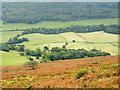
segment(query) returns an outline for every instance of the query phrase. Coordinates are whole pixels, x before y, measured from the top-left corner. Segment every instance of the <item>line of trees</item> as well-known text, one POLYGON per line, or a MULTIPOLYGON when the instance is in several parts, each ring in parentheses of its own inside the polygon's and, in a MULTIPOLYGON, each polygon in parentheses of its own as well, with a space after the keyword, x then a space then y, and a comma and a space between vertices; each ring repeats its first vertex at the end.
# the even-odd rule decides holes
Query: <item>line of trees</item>
MULTIPOLYGON (((49 49, 45 50, 47 49, 43 49, 43 51, 42 51, 38 48, 35 50, 26 49, 25 51, 25 55, 30 56, 36 56, 36 59, 40 59, 37 57, 42 57, 42 61, 40 61, 41 63, 44 62, 48 62, 58 60, 73 59, 83 58, 90 57, 102 56, 111 55, 111 54, 107 52, 103 52, 100 50, 94 49, 90 49, 92 50, 88 51, 82 48, 83 49, 77 49, 79 50, 74 49, 70 49, 55 47, 54 46, 51 50, 49 49)), ((30 59, 28 60, 32 60, 34 59, 30 59)))
POLYGON ((120 28, 119 30, 120 26, 116 25, 107 25, 101 24, 99 25, 90 25, 92 26, 88 25, 87 26, 77 25, 74 26, 72 24, 70 27, 62 28, 49 28, 51 29, 47 28, 33 28, 29 29, 31 28, 25 29, 22 33, 22 35, 34 33, 49 34, 58 34, 66 32, 70 32, 81 33, 86 33, 98 31, 103 31, 107 33, 118 34, 120 34, 120 30, 119 32, 120 28))
POLYGON ((6 23, 25 23, 32 24, 37 23, 43 21, 63 21, 61 22, 70 21, 86 19, 93 19, 110 18, 117 18, 118 16, 118 3, 116 2, 107 2, 105 3, 101 2, 97 3, 97 2, 92 3, 88 2, 60 2, 62 3, 54 2, 50 2, 52 3, 46 2, 47 3, 36 2, 32 3, 34 2, 3 2, 2 5, 2 13, 3 15, 2 20, 4 21, 4 25, 6 23))
POLYGON ((3 43, 1 44, 0 45, 0 50, 3 51, 9 52, 9 50, 14 50, 20 52, 24 52, 25 48, 24 50, 25 46, 26 45, 19 45, 9 44, 3 43))
POLYGON ((12 38, 9 39, 7 43, 8 44, 16 44, 29 41, 27 38, 18 39, 18 36, 17 38, 18 35, 16 37, 12 38))
MULTIPOLYGON (((79 50, 73 49, 67 49, 64 47, 60 48, 58 47, 54 47, 50 50, 46 45, 43 50, 42 50, 38 48, 34 50, 27 49, 26 50, 24 45, 20 45, 8 44, 10 45, 6 44, 2 44, 2 49, 0 46, 0 50, 4 51, 9 52, 9 50, 16 50, 14 51, 23 52, 19 54, 22 56, 29 56, 29 57, 29 60, 33 60, 34 59, 30 57, 31 56, 35 56, 37 60, 38 59, 40 58, 38 57, 42 57, 42 61, 40 62, 45 62, 59 60, 71 59, 82 58, 91 57, 102 56, 111 55, 111 54, 107 52, 103 52, 100 50, 94 49, 90 49, 92 50, 88 51, 82 48, 83 49, 77 49, 79 50)), ((68 43, 64 44, 67 45, 67 44, 68 43)))
POLYGON ((55 47, 53 47, 50 52, 48 52, 44 53, 42 57, 44 62, 44 60, 49 60, 53 61, 58 60, 73 59, 81 58, 90 57, 102 56, 105 55, 103 56, 110 55, 110 53, 106 52, 102 52, 101 50, 93 49, 92 49, 89 51, 86 50, 82 48, 83 49, 74 50, 76 49, 70 49, 55 47))

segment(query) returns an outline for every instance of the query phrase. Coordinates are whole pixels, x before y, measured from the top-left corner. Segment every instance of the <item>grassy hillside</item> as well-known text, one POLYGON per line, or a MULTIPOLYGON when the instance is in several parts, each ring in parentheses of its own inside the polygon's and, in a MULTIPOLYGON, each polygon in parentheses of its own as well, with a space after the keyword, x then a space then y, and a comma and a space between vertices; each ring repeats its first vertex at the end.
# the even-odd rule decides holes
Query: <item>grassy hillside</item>
POLYGON ((116 43, 118 42, 118 35, 110 34, 102 32, 98 32, 86 33, 76 33, 78 34, 72 32, 66 33, 65 33, 57 35, 51 35, 35 34, 31 34, 20 37, 20 38, 24 37, 29 39, 29 42, 20 43, 26 45, 26 48, 34 49, 38 47, 39 48, 43 49, 44 46, 49 46, 51 48, 56 46, 61 47, 65 44, 66 40, 68 43, 68 44, 66 48, 75 49, 84 48, 88 50, 90 49, 88 48, 92 49, 94 48, 109 52, 113 54, 117 54, 118 52, 118 48, 116 43), (73 44, 72 40, 76 40, 75 41, 73 44), (116 45, 113 45, 114 44, 116 45))
POLYGON ((6 66, 15 65, 23 65, 28 59, 26 57, 22 57, 17 53, 19 52, 12 51, 8 52, 0 51, 0 53, 2 56, 2 66, 6 66))
POLYGON ((60 22, 46 21, 34 24, 30 24, 20 23, 7 23, 2 25, 2 30, 14 30, 18 28, 19 29, 24 29, 34 27, 41 27, 52 28, 67 27, 71 25, 96 25, 103 24, 107 25, 112 24, 118 24, 118 19, 116 18, 112 18, 108 19, 102 19, 88 20, 84 20, 74 21, 64 22, 60 22))

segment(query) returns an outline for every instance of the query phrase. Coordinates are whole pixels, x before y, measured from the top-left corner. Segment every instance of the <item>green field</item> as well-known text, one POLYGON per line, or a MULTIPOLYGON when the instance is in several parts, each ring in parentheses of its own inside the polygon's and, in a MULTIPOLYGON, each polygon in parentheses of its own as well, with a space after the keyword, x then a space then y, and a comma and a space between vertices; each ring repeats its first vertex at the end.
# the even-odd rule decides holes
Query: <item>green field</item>
POLYGON ((60 36, 55 34, 51 35, 38 34, 36 33, 34 34, 30 34, 19 37, 22 38, 23 37, 28 38, 29 42, 25 42, 21 43, 21 45, 24 44, 27 48, 34 49, 39 48, 43 48, 44 45, 50 46, 49 45, 51 46, 51 42, 53 45, 53 43, 57 44, 55 43, 61 43, 65 44, 62 42, 65 42, 65 39, 61 37, 60 36))
MULTIPOLYGON (((106 51, 114 55, 114 54, 118 54, 118 35, 114 34, 111 34, 105 33, 102 31, 98 32, 86 33, 75 33, 71 32, 59 34, 53 34, 49 35, 39 34, 37 33, 25 35, 20 37, 20 38, 24 37, 29 39, 29 42, 24 42, 19 44, 22 45, 24 44, 26 46, 25 48, 33 49, 39 48, 43 49, 45 47, 43 46, 47 46, 51 49, 53 47, 61 47, 65 44, 67 40, 68 44, 66 47, 66 48, 71 49, 75 49, 84 48, 88 50, 91 49, 95 48, 104 51, 106 51), (73 44, 72 40, 76 40, 75 41, 73 44)), ((56 22, 48 21, 35 24, 22 24, 24 23, 18 24, 3 24, 3 30, 13 30, 17 28, 21 29, 33 27, 41 27, 54 28, 63 27, 67 27, 71 25, 88 25, 103 24, 107 24, 105 25, 112 24, 117 24, 118 20, 113 18, 111 19, 107 19, 89 20, 74 21, 68 22, 56 22)), ((20 56, 18 52, 14 51, 6 52, 2 51, 1 54, 2 52, 2 66, 17 65, 22 65, 28 60, 27 57, 24 57, 20 56)), ((2 41, 3 43, 8 41, 9 39, 14 37, 19 34, 21 34, 22 31, 7 31, 3 32, 0 32, 1 35, 2 33, 2 41)))
POLYGON ((2 30, 14 30, 18 28, 19 29, 24 29, 34 27, 41 27, 52 28, 67 27, 73 25, 96 25, 103 24, 107 25, 112 24, 118 24, 118 19, 116 18, 111 18, 109 19, 102 19, 88 20, 82 20, 76 21, 62 22, 58 22, 50 21, 40 22, 35 24, 31 24, 19 23, 7 23, 2 25, 2 30))
POLYGON ((34 49, 39 48, 43 49, 44 46, 48 46, 49 48, 56 47, 54 46, 62 47, 65 43, 67 39, 68 44, 66 48, 75 49, 84 48, 88 50, 90 49, 88 48, 92 49, 95 48, 100 50, 110 52, 112 54, 116 54, 118 53, 118 49, 117 44, 116 44, 118 41, 118 35, 105 33, 101 31, 100 32, 84 33, 77 33, 77 34, 72 32, 60 34, 58 35, 49 35, 37 34, 33 34, 25 35, 21 37, 20 38, 24 37, 29 39, 29 42, 25 42, 21 43, 21 45, 23 44, 27 47, 25 48, 34 49), (71 41, 73 40, 77 41, 74 43, 71 41), (115 46, 109 43, 112 43, 117 45, 115 46), (88 43, 87 45, 86 41, 87 39, 88 43))
POLYGON ((6 31, 4 32, 0 32, 0 35, 2 35, 2 41, 3 43, 8 41, 9 39, 14 37, 19 34, 21 34, 22 31, 6 31))
MULTIPOLYGON (((112 43, 116 45, 119 45, 117 44, 118 40, 118 35, 111 34, 105 33, 101 31, 100 32, 84 33, 77 33, 77 34, 72 32, 60 34, 58 35, 59 34, 48 35, 40 34, 34 33, 36 34, 30 34, 22 36, 20 38, 24 37, 29 39, 29 42, 20 43, 21 45, 23 44, 27 47, 25 48, 34 49, 39 48, 43 49, 44 46, 48 46, 50 48, 57 46, 60 47, 62 47, 65 43, 67 39, 68 44, 66 48, 72 49, 76 49, 83 48, 89 50, 89 48, 91 49, 95 48, 103 51, 106 51, 114 55, 114 54, 118 54, 118 47, 108 43, 108 42, 112 43), (73 43, 72 40, 73 40, 77 41, 73 43), (86 40, 89 42, 87 45, 86 40), (85 40, 83 39, 87 39, 85 40)), ((14 51, 6 52, 3 51, 1 52, 0 53, 2 53, 2 66, 17 65, 22 65, 28 60, 27 57, 20 56, 18 52, 14 51)), ((4 31, 4 35, 5 35, 9 37, 11 37, 7 35, 11 35, 10 34, 6 34, 7 32, 5 33, 4 31)), ((20 33, 19 31, 18 33, 20 33)))
POLYGON ((0 54, 2 54, 2 66, 6 66, 15 65, 22 65, 27 61, 28 61, 27 57, 24 57, 20 56, 18 52, 14 51, 7 52, 1 51, 0 50, 0 54))

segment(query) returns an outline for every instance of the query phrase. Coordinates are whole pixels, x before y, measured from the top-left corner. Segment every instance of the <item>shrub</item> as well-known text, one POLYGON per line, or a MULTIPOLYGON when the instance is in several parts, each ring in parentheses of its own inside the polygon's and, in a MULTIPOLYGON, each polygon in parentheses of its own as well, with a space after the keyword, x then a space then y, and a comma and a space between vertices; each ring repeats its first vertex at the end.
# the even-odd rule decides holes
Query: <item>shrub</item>
POLYGON ((107 78, 111 76, 110 74, 111 74, 110 70, 106 70, 104 73, 104 76, 108 77, 107 78))
POLYGON ((24 56, 24 53, 20 53, 21 56, 24 56))
POLYGON ((74 42, 75 42, 75 40, 71 41, 74 42))
POLYGON ((113 71, 112 74, 113 76, 117 76, 119 74, 115 71, 113 71))
POLYGON ((76 75, 75 73, 75 78, 78 79, 88 73, 88 70, 86 69, 82 69, 79 71, 77 71, 76 75))
POLYGON ((63 45, 62 48, 66 48, 66 45, 63 45))
POLYGON ((39 59, 39 56, 36 56, 36 59, 39 59))
POLYGON ((86 58, 88 58, 88 56, 83 57, 86 58))
POLYGON ((49 60, 45 59, 45 60, 40 61, 40 63, 47 62, 51 62, 51 60, 49 60))
POLYGON ((98 62, 94 62, 91 64, 98 64, 98 62))
POLYGON ((33 58, 29 57, 27 58, 31 61, 33 61, 33 58))
POLYGON ((97 77, 102 78, 102 73, 98 73, 97 76, 97 77))
POLYGON ((109 64, 104 64, 100 66, 102 69, 107 69, 109 65, 110 67, 110 64, 109 64))
POLYGON ((27 62, 23 65, 23 66, 27 68, 31 67, 34 71, 36 66, 37 67, 39 63, 36 61, 29 61, 27 62))
POLYGON ((44 46, 44 49, 46 50, 50 49, 46 46, 44 46))
POLYGON ((115 70, 116 69, 119 67, 120 67, 120 65, 116 64, 113 66, 115 70))

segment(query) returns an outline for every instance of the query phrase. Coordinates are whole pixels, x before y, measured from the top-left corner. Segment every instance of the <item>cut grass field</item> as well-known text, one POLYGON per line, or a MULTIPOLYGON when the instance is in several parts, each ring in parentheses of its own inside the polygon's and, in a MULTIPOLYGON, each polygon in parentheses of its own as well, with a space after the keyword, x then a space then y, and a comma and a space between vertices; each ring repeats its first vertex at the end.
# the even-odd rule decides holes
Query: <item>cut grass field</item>
POLYGON ((27 61, 28 61, 27 57, 21 56, 20 56, 18 52, 14 51, 7 52, 1 51, 0 50, 0 54, 2 55, 2 66, 6 66, 17 65, 22 65, 27 61))
POLYGON ((107 25, 114 24, 118 24, 118 19, 116 18, 111 18, 107 19, 102 19, 88 20, 82 20, 76 21, 62 22, 58 22, 50 21, 40 22, 35 24, 31 24, 19 23, 7 23, 2 25, 2 30, 14 30, 18 28, 19 29, 25 29, 33 27, 39 27, 52 28, 67 27, 71 26, 72 25, 96 25, 103 24, 107 25))
POLYGON ((59 34, 60 35, 49 35, 37 34, 33 34, 25 35, 21 37, 20 38, 24 37, 29 39, 29 42, 25 42, 21 43, 21 45, 23 44, 27 47, 25 48, 34 49, 39 48, 43 49, 44 46, 49 46, 47 47, 51 48, 56 46, 61 47, 66 44, 65 43, 67 40, 68 44, 66 47, 66 48, 71 49, 77 49, 84 48, 88 50, 89 50, 89 48, 91 49, 95 48, 103 51, 106 51, 112 54, 118 54, 118 48, 116 43, 118 42, 118 35, 105 33, 101 31, 100 32, 84 33, 77 33, 77 34, 72 32, 59 34), (116 44, 116 46, 115 46, 110 43, 116 44), (75 40, 75 42, 74 43, 71 41, 75 40), (87 39, 88 43, 86 41, 87 39))

